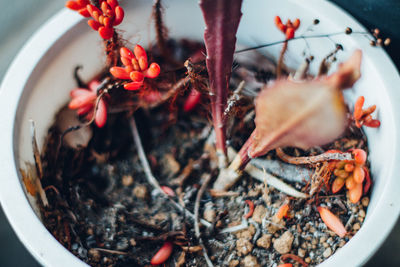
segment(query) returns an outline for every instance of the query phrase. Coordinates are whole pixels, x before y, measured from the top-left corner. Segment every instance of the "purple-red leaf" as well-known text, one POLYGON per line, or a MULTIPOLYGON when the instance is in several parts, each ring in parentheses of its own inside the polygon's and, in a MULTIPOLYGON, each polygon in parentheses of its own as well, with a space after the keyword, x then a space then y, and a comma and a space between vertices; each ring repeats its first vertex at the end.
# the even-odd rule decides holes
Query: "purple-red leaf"
POLYGON ((203 14, 206 26, 204 37, 207 55, 206 61, 212 95, 211 99, 212 105, 212 113, 215 131, 216 131, 216 144, 218 152, 226 154, 225 137, 225 121, 223 113, 227 102, 228 89, 228 85, 230 77, 236 41, 236 34, 241 17, 241 10, 242 0, 201 0, 200 4, 203 14))

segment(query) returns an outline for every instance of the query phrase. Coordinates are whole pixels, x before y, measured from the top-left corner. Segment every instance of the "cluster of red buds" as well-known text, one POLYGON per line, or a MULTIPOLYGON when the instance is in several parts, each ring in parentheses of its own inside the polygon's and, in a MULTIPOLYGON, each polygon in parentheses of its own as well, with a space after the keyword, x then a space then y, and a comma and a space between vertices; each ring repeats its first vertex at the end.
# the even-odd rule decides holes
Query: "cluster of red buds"
POLYGON ((332 184, 332 192, 336 193, 345 185, 348 190, 348 196, 349 200, 353 203, 357 203, 360 199, 363 194, 367 193, 371 182, 369 176, 369 172, 365 165, 367 157, 367 153, 361 149, 354 149, 352 152, 354 159, 353 161, 341 161, 337 162, 335 167, 334 174, 336 177, 332 184), (363 183, 366 179, 366 183, 363 191, 363 183))
POLYGON ((74 1, 67 1, 66 6, 68 8, 78 11, 78 13, 85 17, 91 17, 94 19, 88 21, 88 25, 93 29, 99 32, 100 36, 104 39, 110 39, 114 34, 114 26, 119 25, 122 21, 124 17, 124 11, 122 7, 120 7, 117 0, 107 0, 100 1, 100 9, 90 3, 89 0, 78 0, 74 1))
POLYGON ((86 119, 90 121, 95 115, 94 121, 99 128, 103 127, 105 125, 107 118, 107 106, 106 101, 102 98, 98 100, 97 91, 98 86, 99 87, 100 83, 98 80, 94 80, 89 83, 88 88, 77 88, 73 89, 70 93, 71 100, 68 106, 71 109, 77 109, 77 114, 80 116, 86 116, 86 119), (95 112, 97 100, 98 102, 97 106, 97 110, 95 112), (94 112, 96 113, 94 116, 94 112))
POLYGON ((110 68, 110 73, 116 78, 126 80, 130 80, 133 82, 125 83, 123 87, 127 90, 137 90, 141 88, 143 84, 145 77, 150 78, 155 78, 159 75, 160 71, 160 66, 156 63, 148 64, 147 54, 143 47, 136 45, 133 52, 124 46, 120 50, 120 57, 122 62, 125 67, 114 67, 110 68))
POLYGON ((275 19, 275 23, 279 30, 283 32, 285 35, 287 40, 294 38, 295 34, 295 31, 299 28, 300 24, 300 20, 298 19, 296 19, 292 22, 289 18, 286 23, 287 24, 283 24, 281 18, 278 16, 276 16, 275 19))
POLYGON ((363 96, 361 96, 356 100, 354 108, 353 117, 355 121, 355 125, 359 128, 360 128, 364 125, 369 127, 376 128, 380 126, 380 121, 376 119, 373 119, 371 115, 376 109, 376 105, 373 105, 365 109, 363 109, 364 102, 365 100, 363 96))

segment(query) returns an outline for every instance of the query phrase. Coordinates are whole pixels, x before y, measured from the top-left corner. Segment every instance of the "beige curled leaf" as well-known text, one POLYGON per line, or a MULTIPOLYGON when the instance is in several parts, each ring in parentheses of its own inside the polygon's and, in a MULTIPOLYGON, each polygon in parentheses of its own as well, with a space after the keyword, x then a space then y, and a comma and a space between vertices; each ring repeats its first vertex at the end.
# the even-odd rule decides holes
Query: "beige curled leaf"
POLYGON ((249 156, 256 157, 263 155, 272 149, 289 146, 305 149, 315 146, 323 145, 332 141, 341 135, 345 129, 346 123, 346 110, 341 90, 350 87, 359 79, 360 75, 361 51, 357 50, 350 58, 349 60, 340 65, 338 71, 325 79, 303 82, 279 81, 271 86, 264 88, 257 98, 255 103, 256 117, 255 119, 256 127, 253 137, 253 141, 249 149, 249 156))

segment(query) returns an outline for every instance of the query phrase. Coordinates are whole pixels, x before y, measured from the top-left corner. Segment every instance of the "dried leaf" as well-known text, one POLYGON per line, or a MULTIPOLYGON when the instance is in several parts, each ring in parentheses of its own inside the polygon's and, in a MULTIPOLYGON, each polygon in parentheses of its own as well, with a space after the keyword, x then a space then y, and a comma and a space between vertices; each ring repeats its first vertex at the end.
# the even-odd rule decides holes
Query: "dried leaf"
POLYGON ((356 51, 351 58, 340 66, 337 72, 325 79, 303 82, 279 81, 270 87, 264 88, 256 100, 256 119, 255 117, 256 128, 253 137, 253 141, 249 149, 249 155, 252 157, 257 157, 262 155, 275 148, 289 146, 307 149, 314 146, 323 145, 333 140, 342 134, 345 129, 346 123, 346 110, 341 90, 352 86, 360 76, 361 51, 356 51))
POLYGON ((336 233, 339 237, 343 238, 346 234, 346 232, 345 228, 339 218, 326 208, 322 207, 317 207, 318 211, 320 214, 321 218, 325 224, 326 224, 329 229, 336 233))

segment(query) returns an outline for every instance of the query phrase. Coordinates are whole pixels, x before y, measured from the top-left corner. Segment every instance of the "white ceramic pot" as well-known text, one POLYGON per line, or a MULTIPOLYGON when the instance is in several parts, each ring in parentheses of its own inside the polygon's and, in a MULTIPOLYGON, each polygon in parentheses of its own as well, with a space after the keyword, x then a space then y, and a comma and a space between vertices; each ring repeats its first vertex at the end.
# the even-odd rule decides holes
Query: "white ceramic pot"
MULTIPOLYGON (((69 91, 75 86, 71 71, 78 64, 84 65, 82 76, 88 79, 101 70, 104 58, 101 42, 97 33, 91 30, 80 16, 71 11, 63 9, 37 32, 23 48, 10 67, 3 81, 0 93, 0 197, 3 208, 13 228, 22 242, 40 263, 46 266, 82 266, 86 265, 63 247, 46 229, 41 222, 35 200, 27 194, 21 181, 20 168, 25 168, 26 162, 33 162, 28 120, 33 119, 36 123, 37 133, 40 148, 57 110, 68 101, 69 91)), ((382 49, 370 47, 367 39, 360 35, 338 35, 331 38, 345 46, 345 51, 337 56, 339 61, 347 58, 352 50, 359 48, 363 49, 362 77, 353 90, 346 91, 346 98, 352 102, 359 95, 365 95, 367 104, 378 104, 378 116, 382 123, 380 129, 366 129, 369 142, 371 169, 374 181, 370 203, 365 221, 361 229, 345 246, 324 262, 321 266, 356 266, 366 262, 383 242, 396 222, 400 209, 400 180, 397 176, 400 172, 400 149, 399 135, 400 121, 400 94, 398 88, 400 79, 395 67, 382 49)), ((254 0, 243 2, 243 15, 238 34, 239 44, 251 46, 283 39, 283 35, 274 27, 273 18, 277 14, 284 18, 300 18, 303 26, 299 30, 298 35, 317 17, 321 22, 314 33, 329 33, 342 31, 347 26, 352 27, 353 31, 364 30, 362 26, 335 6, 327 2, 319 0, 297 1, 293 0, 277 1, 254 0)), ((166 1, 166 23, 170 30, 170 36, 177 38, 184 37, 202 40, 204 25, 197 1, 166 1)), ((127 16, 120 28, 127 31, 127 36, 132 43, 139 42, 144 45, 153 40, 154 34, 149 26, 151 11, 150 1, 124 1, 127 16)), ((309 39, 311 50, 316 58, 311 70, 316 71, 319 60, 335 47, 328 39, 309 39)), ((305 46, 303 39, 290 42, 287 62, 294 67, 301 63, 301 54, 305 46)), ((277 45, 260 51, 277 56, 281 46, 277 45)))

